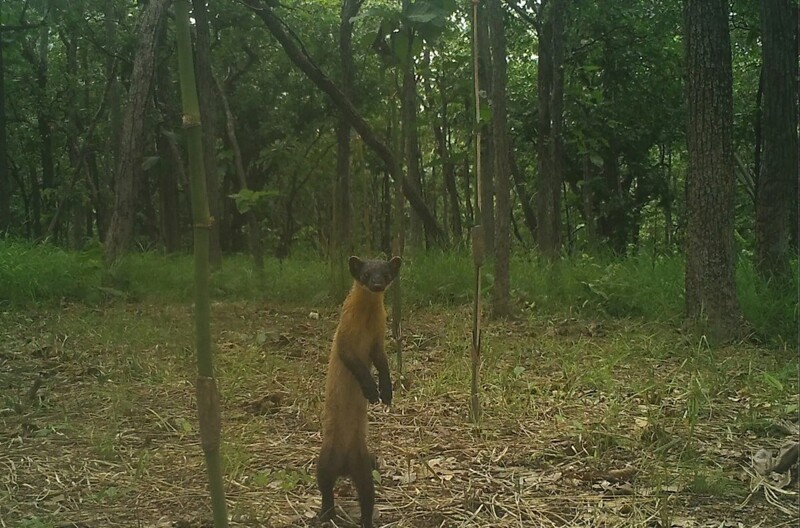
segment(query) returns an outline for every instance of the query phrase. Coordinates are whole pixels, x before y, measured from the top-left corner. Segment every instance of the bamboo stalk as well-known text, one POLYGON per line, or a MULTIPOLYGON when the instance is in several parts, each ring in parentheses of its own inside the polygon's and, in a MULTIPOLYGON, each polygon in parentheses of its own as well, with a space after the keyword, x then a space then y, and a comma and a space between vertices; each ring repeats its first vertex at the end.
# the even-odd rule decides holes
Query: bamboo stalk
POLYGON ((195 304, 196 353, 198 370, 196 392, 201 444, 206 461, 215 528, 226 528, 228 524, 220 452, 221 425, 219 396, 214 376, 210 329, 209 260, 210 233, 212 221, 209 211, 203 155, 201 123, 191 44, 188 0, 176 0, 175 6, 176 31, 183 116, 182 120, 188 147, 191 190, 192 213, 194 224, 195 304))

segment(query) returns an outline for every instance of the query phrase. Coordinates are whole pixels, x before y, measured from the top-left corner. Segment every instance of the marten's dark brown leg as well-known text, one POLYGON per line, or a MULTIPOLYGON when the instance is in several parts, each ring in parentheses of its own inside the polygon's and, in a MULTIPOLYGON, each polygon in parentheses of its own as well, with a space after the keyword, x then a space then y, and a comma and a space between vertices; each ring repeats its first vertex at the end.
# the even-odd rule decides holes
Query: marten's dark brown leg
POLYGON ((357 490, 360 508, 361 528, 373 528, 373 514, 375 499, 374 485, 372 475, 372 471, 374 459, 368 452, 365 445, 364 448, 352 454, 349 461, 349 472, 354 485, 357 490))
POLYGON ((359 360, 351 357, 343 356, 342 361, 347 368, 353 375, 361 388, 364 396, 370 403, 376 403, 379 398, 378 388, 368 366, 359 360))
POLYGON ((341 472, 342 461, 338 461, 333 449, 327 446, 323 446, 317 465, 317 482, 322 498, 322 504, 319 512, 317 516, 320 520, 325 521, 330 520, 334 515, 334 487, 337 479, 341 472))
POLYGON ((383 345, 382 341, 372 348, 370 354, 370 358, 378 373, 379 383, 380 397, 383 403, 387 405, 391 405, 393 393, 392 395, 393 390, 387 357, 383 345))

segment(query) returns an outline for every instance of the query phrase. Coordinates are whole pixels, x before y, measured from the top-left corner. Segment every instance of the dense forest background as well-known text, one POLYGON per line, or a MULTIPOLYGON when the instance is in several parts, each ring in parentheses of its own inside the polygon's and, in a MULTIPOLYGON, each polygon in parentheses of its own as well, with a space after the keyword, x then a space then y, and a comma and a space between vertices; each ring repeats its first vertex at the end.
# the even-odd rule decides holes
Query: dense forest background
MULTIPOLYGON (((477 57, 473 57, 472 3, 449 0, 386 2, 347 0, 310 2, 194 2, 193 24, 210 206, 213 219, 211 261, 219 266, 223 255, 247 252, 261 268, 264 258, 311 254, 341 262, 348 253, 422 253, 468 245, 471 225, 481 223, 492 269, 493 305, 497 314, 509 311, 508 257, 625 259, 645 255, 653 260, 687 257, 686 300, 689 315, 704 312, 724 330, 740 325, 733 277, 735 262, 753 265, 762 279, 796 273, 797 223, 797 3, 792 1, 715 3, 696 12, 677 1, 640 0, 609 4, 588 1, 480 2, 476 28, 477 57), (716 28, 708 42, 698 38, 690 50, 691 33, 706 22, 716 28), (476 184, 476 132, 480 132, 481 188, 476 184), (703 59, 717 79, 696 77, 703 66, 703 59), (477 93, 472 77, 473 61, 478 69, 477 93)), ((8 240, 25 239, 81 251, 102 244, 107 266, 129 251, 185 252, 191 245, 191 220, 173 33, 169 1, 14 0, 0 5, 0 228, 8 240)), ((346 288, 332 269, 334 297, 346 288)))

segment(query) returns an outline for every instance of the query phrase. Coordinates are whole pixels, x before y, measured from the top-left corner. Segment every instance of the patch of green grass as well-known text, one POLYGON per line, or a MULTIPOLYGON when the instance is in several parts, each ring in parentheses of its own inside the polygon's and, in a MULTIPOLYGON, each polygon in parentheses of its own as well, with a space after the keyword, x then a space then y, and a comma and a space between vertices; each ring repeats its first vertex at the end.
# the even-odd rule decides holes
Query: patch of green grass
POLYGON ((37 517, 27 517, 20 520, 16 526, 19 528, 52 528, 56 525, 51 521, 41 517, 35 516, 37 517))
POLYGON ((720 497, 742 497, 746 495, 748 491, 745 484, 731 478, 720 471, 711 471, 709 472, 701 472, 695 473, 688 485, 688 491, 694 495, 720 497))
POLYGON ((93 302, 99 299, 100 272, 101 268, 100 261, 93 252, 69 252, 48 244, 33 244, 8 240, 0 240, 0 305, 25 305, 33 303, 48 303, 68 300, 93 302))
MULTIPOLYGON (((684 258, 680 255, 654 258, 643 254, 621 259, 580 255, 553 264, 530 253, 516 253, 511 261, 511 283, 513 295, 533 312, 540 313, 639 319, 676 324, 683 318, 684 258)), ((193 258, 187 254, 165 256, 156 252, 130 253, 107 272, 103 270, 101 247, 95 246, 82 252, 68 252, 51 245, 0 240, 0 306, 22 306, 57 303, 63 299, 95 304, 105 299, 142 299, 157 302, 192 303, 193 287, 193 258)), ((220 269, 211 272, 211 291, 213 300, 261 300, 304 306, 330 305, 330 265, 313 254, 300 253, 284 261, 266 257, 263 274, 256 273, 249 255, 226 256, 220 269)), ((798 263, 793 261, 791 274, 783 281, 764 281, 748 260, 742 257, 737 269, 737 291, 743 311, 757 338, 770 344, 790 348, 797 343, 796 321, 800 315, 796 298, 798 287, 798 263)), ((472 260, 468 252, 463 250, 431 251, 407 255, 402 273, 403 297, 410 306, 463 306, 471 303, 474 275, 472 260)), ((494 280, 492 265, 483 267, 483 294, 487 299, 494 280)))
POLYGON ((737 293, 745 318, 749 322, 758 338, 765 342, 778 344, 790 348, 797 345, 798 318, 800 318, 797 297, 800 286, 798 282, 798 260, 791 262, 791 271, 787 277, 781 279, 765 280, 760 277, 750 261, 741 261, 736 273, 737 293))

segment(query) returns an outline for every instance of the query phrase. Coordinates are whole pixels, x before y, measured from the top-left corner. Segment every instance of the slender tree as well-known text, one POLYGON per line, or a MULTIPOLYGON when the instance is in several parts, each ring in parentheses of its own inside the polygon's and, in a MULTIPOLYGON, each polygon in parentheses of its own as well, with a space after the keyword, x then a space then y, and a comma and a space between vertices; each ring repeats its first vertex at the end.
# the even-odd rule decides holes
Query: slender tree
POLYGON ((539 62, 538 85, 539 118, 538 141, 537 145, 539 173, 537 188, 537 242, 540 252, 552 259, 558 258, 561 246, 561 210, 562 164, 563 140, 561 134, 563 99, 563 75, 565 0, 545 0, 541 7, 539 27, 539 62))
POLYGON ((494 174, 496 203, 494 268, 495 278, 492 291, 492 313, 496 316, 505 316, 511 312, 510 286, 510 273, 509 268, 511 235, 510 231, 511 209, 510 189, 511 171, 507 117, 506 92, 507 74, 505 24, 504 20, 505 14, 500 0, 488 0, 487 13, 492 61, 492 90, 491 90, 494 174))
POLYGON ((791 0, 761 0, 761 14, 763 69, 763 117, 762 126, 763 148, 757 184, 756 203, 756 260, 759 271, 765 276, 785 274, 788 270, 788 253, 790 216, 790 204, 797 208, 798 153, 798 135, 797 74, 798 70, 797 39, 797 4, 791 0))
POLYGON ((211 221, 207 197, 201 121, 191 48, 189 16, 189 0, 176 0, 175 5, 177 42, 183 116, 182 120, 188 147, 191 178, 191 197, 194 228, 195 300, 195 323, 198 375, 196 388, 201 444, 206 459, 215 528, 227 527, 228 523, 220 453, 221 427, 219 395, 214 374, 210 330, 209 255, 211 221))
MULTIPOLYGON (((10 197, 11 185, 8 159, 7 136, 7 124, 5 108, 5 69, 3 55, 3 41, 4 37, 1 25, 0 28, 0 235, 9 227, 11 222, 10 203, 10 197)), ((0 4, 0 21, 3 21, 2 14, 2 4, 0 4)))
MULTIPOLYGON (((215 83, 220 102, 226 118, 226 129, 229 145, 233 151, 234 161, 234 166, 240 188, 240 190, 247 191, 249 187, 245 170, 240 146, 236 133, 236 125, 235 118, 229 104, 222 83, 215 77, 215 83)), ((252 209, 246 213, 248 222, 248 231, 250 249, 254 262, 257 273, 263 273, 264 264, 263 257, 263 252, 261 240, 261 228, 258 216, 255 210, 252 209)))
MULTIPOLYGON (((476 209, 475 213, 476 223, 471 230, 472 253, 474 272, 472 335, 472 344, 470 358, 470 372, 471 376, 470 395, 470 420, 476 424, 480 423, 482 412, 480 397, 481 337, 481 291, 482 275, 481 270, 485 256, 485 227, 481 225, 482 215, 480 198, 482 189, 483 181, 481 158, 481 127, 476 125, 474 146, 475 150, 475 161, 474 165, 476 186, 476 209)), ((480 94, 481 88, 479 66, 481 30, 481 13, 479 7, 479 0, 472 0, 472 43, 474 114, 476 124, 480 122, 481 109, 480 94)))
POLYGON ((687 230, 685 293, 687 315, 691 319, 707 319, 709 333, 714 339, 725 340, 735 335, 742 320, 734 283, 734 174, 732 144, 733 112, 731 54, 727 0, 688 0, 685 6, 685 37, 687 61, 688 127, 687 135, 689 160, 686 186, 687 230))
MULTIPOLYGON (((351 126, 345 117, 341 115, 337 117, 336 128, 337 154, 336 170, 333 191, 333 221, 330 253, 332 278, 331 285, 333 298, 339 301, 343 300, 350 282, 347 267, 347 257, 353 252, 351 190, 351 158, 350 154, 351 126)), ((352 100, 355 77, 355 66, 352 47, 352 34, 353 24, 350 20, 356 16, 363 0, 342 0, 339 29, 339 54, 342 70, 341 86, 343 94, 352 100)))
POLYGON ((196 31, 195 56, 198 78, 198 92, 201 116, 203 124, 203 145, 205 169, 210 213, 212 217, 212 226, 210 234, 210 252, 209 256, 211 264, 215 268, 220 266, 222 258, 220 240, 220 230, 222 210, 220 200, 219 181, 217 175, 216 147, 217 129, 217 112, 218 108, 211 65, 211 41, 209 17, 205 0, 192 0, 193 14, 196 21, 196 31))

